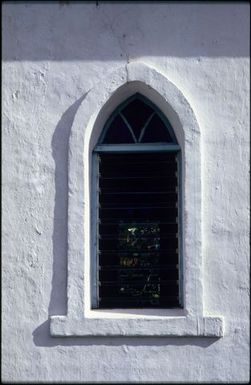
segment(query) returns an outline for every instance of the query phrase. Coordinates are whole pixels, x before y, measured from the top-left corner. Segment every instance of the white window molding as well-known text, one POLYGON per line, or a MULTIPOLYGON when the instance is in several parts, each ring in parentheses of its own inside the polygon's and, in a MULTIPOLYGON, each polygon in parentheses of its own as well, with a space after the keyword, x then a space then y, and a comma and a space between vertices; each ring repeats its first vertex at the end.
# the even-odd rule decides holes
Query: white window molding
POLYGON ((134 62, 121 67, 108 75, 106 79, 91 89, 80 106, 74 120, 71 132, 69 146, 68 183, 68 249, 67 316, 51 316, 50 332, 52 336, 198 336, 219 337, 223 336, 223 317, 204 314, 203 307, 202 223, 201 203, 202 199, 201 178, 201 136, 200 129, 190 105, 180 90, 163 75, 147 65, 134 62), (176 137, 182 150, 182 182, 183 186, 182 199, 183 244, 182 248, 183 262, 183 287, 184 309, 117 309, 111 310, 91 309, 91 263, 92 259, 91 234, 91 179, 92 153, 106 121, 114 109, 135 92, 139 92, 154 103, 168 118, 175 132, 176 137))

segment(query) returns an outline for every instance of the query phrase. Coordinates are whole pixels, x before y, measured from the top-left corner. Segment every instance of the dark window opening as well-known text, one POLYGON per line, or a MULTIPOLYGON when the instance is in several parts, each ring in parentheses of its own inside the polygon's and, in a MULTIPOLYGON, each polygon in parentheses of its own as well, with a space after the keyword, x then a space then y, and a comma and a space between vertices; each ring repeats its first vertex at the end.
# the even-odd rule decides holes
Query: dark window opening
MULTIPOLYGON (((100 152, 97 156, 98 164, 97 255, 97 308, 167 308, 180 307, 179 261, 178 180, 178 170, 177 151, 169 151, 159 152, 156 146, 156 151, 148 152, 133 151, 128 153, 110 152, 100 152)), ((102 144, 131 143, 134 147, 139 143, 177 143, 170 130, 169 121, 165 124, 163 120, 153 108, 136 97, 123 108, 119 109, 109 121, 103 136, 102 144)))

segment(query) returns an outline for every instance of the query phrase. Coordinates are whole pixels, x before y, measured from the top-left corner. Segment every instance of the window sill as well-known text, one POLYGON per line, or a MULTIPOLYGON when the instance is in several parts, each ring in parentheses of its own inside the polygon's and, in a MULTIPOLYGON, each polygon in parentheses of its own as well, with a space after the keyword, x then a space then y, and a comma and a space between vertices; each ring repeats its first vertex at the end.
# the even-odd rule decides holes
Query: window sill
POLYGON ((50 332, 53 337, 83 337, 92 336, 115 337, 191 337, 212 337, 216 338, 223 337, 223 318, 210 316, 204 317, 173 316, 161 316, 138 318, 87 318, 77 319, 64 316, 51 316, 50 332))

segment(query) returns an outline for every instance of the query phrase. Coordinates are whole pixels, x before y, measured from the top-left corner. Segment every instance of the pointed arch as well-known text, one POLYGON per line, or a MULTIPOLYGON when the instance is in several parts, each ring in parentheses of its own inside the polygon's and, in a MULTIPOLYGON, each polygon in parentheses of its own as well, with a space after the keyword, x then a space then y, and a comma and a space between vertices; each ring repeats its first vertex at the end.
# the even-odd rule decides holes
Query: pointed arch
POLYGON ((142 63, 133 62, 118 68, 91 89, 77 111, 72 127, 69 144, 68 177, 68 271, 67 294, 68 299, 67 316, 51 316, 51 334, 55 336, 115 335, 132 336, 215 336, 223 336, 223 321, 221 317, 204 316, 203 311, 202 249, 201 212, 202 191, 201 186, 201 136, 200 129, 191 106, 181 91, 162 74, 155 69, 142 63), (184 230, 183 239, 184 273, 184 308, 180 313, 175 313, 165 310, 157 312, 153 323, 147 312, 143 312, 141 316, 136 313, 123 312, 119 314, 115 311, 108 314, 91 310, 90 264, 92 252, 90 244, 91 222, 90 217, 91 183, 91 156, 105 123, 113 111, 123 102, 137 92, 151 101, 168 119, 173 129, 182 153, 182 183, 184 187, 182 194, 183 213, 181 218, 184 230))
POLYGON ((148 143, 157 142, 178 144, 171 125, 167 118, 151 101, 139 93, 137 92, 122 103, 121 103, 111 115, 105 125, 99 141, 100 144, 107 143, 148 143))

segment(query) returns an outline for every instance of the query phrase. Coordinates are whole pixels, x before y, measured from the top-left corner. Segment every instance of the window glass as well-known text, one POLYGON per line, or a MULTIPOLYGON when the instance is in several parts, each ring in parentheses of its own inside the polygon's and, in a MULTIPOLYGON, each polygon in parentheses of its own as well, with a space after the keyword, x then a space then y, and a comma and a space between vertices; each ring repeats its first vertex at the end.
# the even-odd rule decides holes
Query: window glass
POLYGON ((142 128, 145 124, 153 112, 154 112, 153 109, 141 100, 137 99, 135 99, 130 103, 121 111, 125 117, 132 128, 137 139, 138 142, 142 128))
POLYGON ((155 114, 147 126, 144 132, 141 142, 147 143, 160 142, 172 142, 172 139, 166 127, 163 122, 159 117, 159 116, 155 114))
POLYGON ((121 116, 117 115, 111 123, 108 129, 104 138, 103 143, 109 143, 113 144, 124 143, 132 143, 134 142, 133 137, 130 131, 125 123, 121 117, 121 116))

